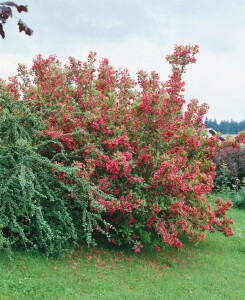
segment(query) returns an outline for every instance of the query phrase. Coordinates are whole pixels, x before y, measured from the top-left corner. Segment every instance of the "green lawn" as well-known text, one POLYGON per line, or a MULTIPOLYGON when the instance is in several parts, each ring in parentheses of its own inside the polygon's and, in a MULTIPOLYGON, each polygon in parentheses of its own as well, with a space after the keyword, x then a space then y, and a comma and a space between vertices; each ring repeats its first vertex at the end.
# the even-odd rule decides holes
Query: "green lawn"
POLYGON ((235 236, 226 238, 220 234, 209 234, 206 240, 196 245, 188 244, 185 249, 179 251, 170 249, 161 253, 146 251, 138 255, 127 252, 101 249, 90 251, 82 249, 80 256, 59 260, 51 260, 37 255, 32 256, 16 253, 14 262, 9 262, 4 254, 0 254, 0 299, 20 300, 37 299, 49 300, 54 299, 120 299, 168 299, 172 300, 179 299, 200 299, 210 300, 215 299, 240 300, 244 299, 245 275, 245 210, 232 209, 230 214, 236 222, 234 226, 235 236))

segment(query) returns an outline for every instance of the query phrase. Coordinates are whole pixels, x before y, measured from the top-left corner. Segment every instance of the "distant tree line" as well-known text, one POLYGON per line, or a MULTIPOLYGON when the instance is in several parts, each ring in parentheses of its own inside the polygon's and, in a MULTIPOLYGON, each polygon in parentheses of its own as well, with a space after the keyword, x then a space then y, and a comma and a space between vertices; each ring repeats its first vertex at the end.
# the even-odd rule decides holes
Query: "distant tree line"
POLYGON ((243 120, 239 122, 232 120, 229 121, 223 120, 218 123, 216 119, 210 119, 206 118, 205 120, 205 124, 206 124, 208 128, 211 128, 218 132, 220 132, 223 134, 236 134, 241 131, 244 130, 245 130, 245 120, 243 120))

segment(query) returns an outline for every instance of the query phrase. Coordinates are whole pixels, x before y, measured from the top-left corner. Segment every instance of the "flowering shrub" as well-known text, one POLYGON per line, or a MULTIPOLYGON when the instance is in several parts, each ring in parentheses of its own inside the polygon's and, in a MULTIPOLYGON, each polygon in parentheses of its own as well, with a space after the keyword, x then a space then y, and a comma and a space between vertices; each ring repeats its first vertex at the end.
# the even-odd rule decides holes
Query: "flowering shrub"
POLYGON ((215 165, 212 160, 220 146, 218 137, 208 138, 202 119, 208 108, 206 104, 199 105, 197 100, 192 100, 184 111, 185 101, 182 94, 184 87, 182 77, 187 65, 196 61, 195 56, 198 52, 198 46, 176 46, 173 54, 167 56, 167 60, 172 66, 172 73, 166 83, 161 83, 157 72, 147 73, 143 71, 138 72, 137 82, 132 79, 127 70, 115 70, 106 59, 102 59, 97 67, 95 53, 91 52, 86 62, 81 62, 70 56, 68 65, 63 66, 54 55, 46 59, 38 55, 29 71, 23 64, 19 66, 18 75, 0 84, 1 93, 15 102, 20 100, 42 120, 42 125, 34 137, 43 141, 52 141, 48 147, 39 150, 39 154, 49 159, 53 164, 52 172, 60 182, 78 191, 64 196, 64 201, 81 239, 85 233, 91 232, 91 241, 101 242, 101 233, 114 245, 130 245, 137 253, 147 244, 154 245, 159 252, 161 243, 181 248, 184 234, 191 240, 201 240, 205 238, 205 231, 221 231, 227 236, 233 234, 230 225, 234 222, 226 217, 226 212, 232 205, 231 201, 216 200, 216 209, 212 208, 204 196, 212 190, 215 173, 215 165), (85 197, 78 192, 81 182, 89 182, 88 194, 92 197, 85 197), (76 180, 69 177, 58 168, 61 166, 74 168, 76 180))
POLYGON ((217 169, 217 174, 215 180, 217 187, 221 186, 225 183, 222 176, 222 171, 225 165, 227 169, 227 179, 229 180, 230 186, 231 188, 234 183, 235 185, 237 180, 242 181, 245 176, 245 148, 236 148, 229 147, 221 149, 214 158, 214 162, 216 163, 217 169))

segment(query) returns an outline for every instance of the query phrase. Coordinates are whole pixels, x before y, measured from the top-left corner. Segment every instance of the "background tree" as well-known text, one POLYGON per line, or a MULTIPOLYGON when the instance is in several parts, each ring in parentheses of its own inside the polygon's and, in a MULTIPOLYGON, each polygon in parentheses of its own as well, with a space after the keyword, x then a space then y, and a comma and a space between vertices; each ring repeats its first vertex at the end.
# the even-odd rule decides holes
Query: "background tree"
MULTIPOLYGON (((3 29, 3 25, 6 23, 7 19, 11 18, 13 15, 12 11, 12 7, 15 7, 19 13, 24 12, 28 12, 28 7, 24 5, 18 5, 14 2, 6 1, 8 2, 4 2, 0 3, 0 36, 1 34, 2 38, 5 38, 5 33, 3 29)), ((20 32, 24 31, 27 35, 31 36, 33 32, 33 30, 28 26, 20 19, 19 20, 17 24, 19 28, 19 32, 20 32)))

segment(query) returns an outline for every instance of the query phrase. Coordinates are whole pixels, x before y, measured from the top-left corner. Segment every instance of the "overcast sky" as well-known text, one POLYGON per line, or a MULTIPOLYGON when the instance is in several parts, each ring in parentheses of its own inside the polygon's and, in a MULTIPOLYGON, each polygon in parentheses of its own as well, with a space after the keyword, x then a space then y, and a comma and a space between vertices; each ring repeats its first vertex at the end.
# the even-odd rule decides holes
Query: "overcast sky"
POLYGON ((5 27, 6 36, 4 40, 0 40, 0 77, 5 79, 9 76, 16 74, 17 63, 23 63, 29 65, 39 52, 45 56, 56 54, 62 61, 66 62, 68 56, 74 56, 78 59, 84 60, 90 50, 97 52, 99 57, 107 57, 114 66, 129 69, 131 75, 135 77, 136 72, 141 69, 148 71, 154 70, 160 74, 162 81, 166 81, 170 72, 170 67, 165 60, 165 55, 172 52, 175 44, 198 44, 200 48, 200 53, 197 58, 197 64, 189 66, 184 77, 186 84, 185 98, 187 102, 191 99, 196 98, 201 102, 207 102, 210 107, 207 117, 211 118, 240 121, 245 118, 245 61, 244 57, 245 49, 245 0, 71 0, 67 1, 59 0, 16 0, 17 4, 28 4, 29 13, 15 13, 16 18, 9 20, 5 27), (34 30, 34 35, 30 38, 23 33, 19 33, 16 24, 19 17, 34 30))

